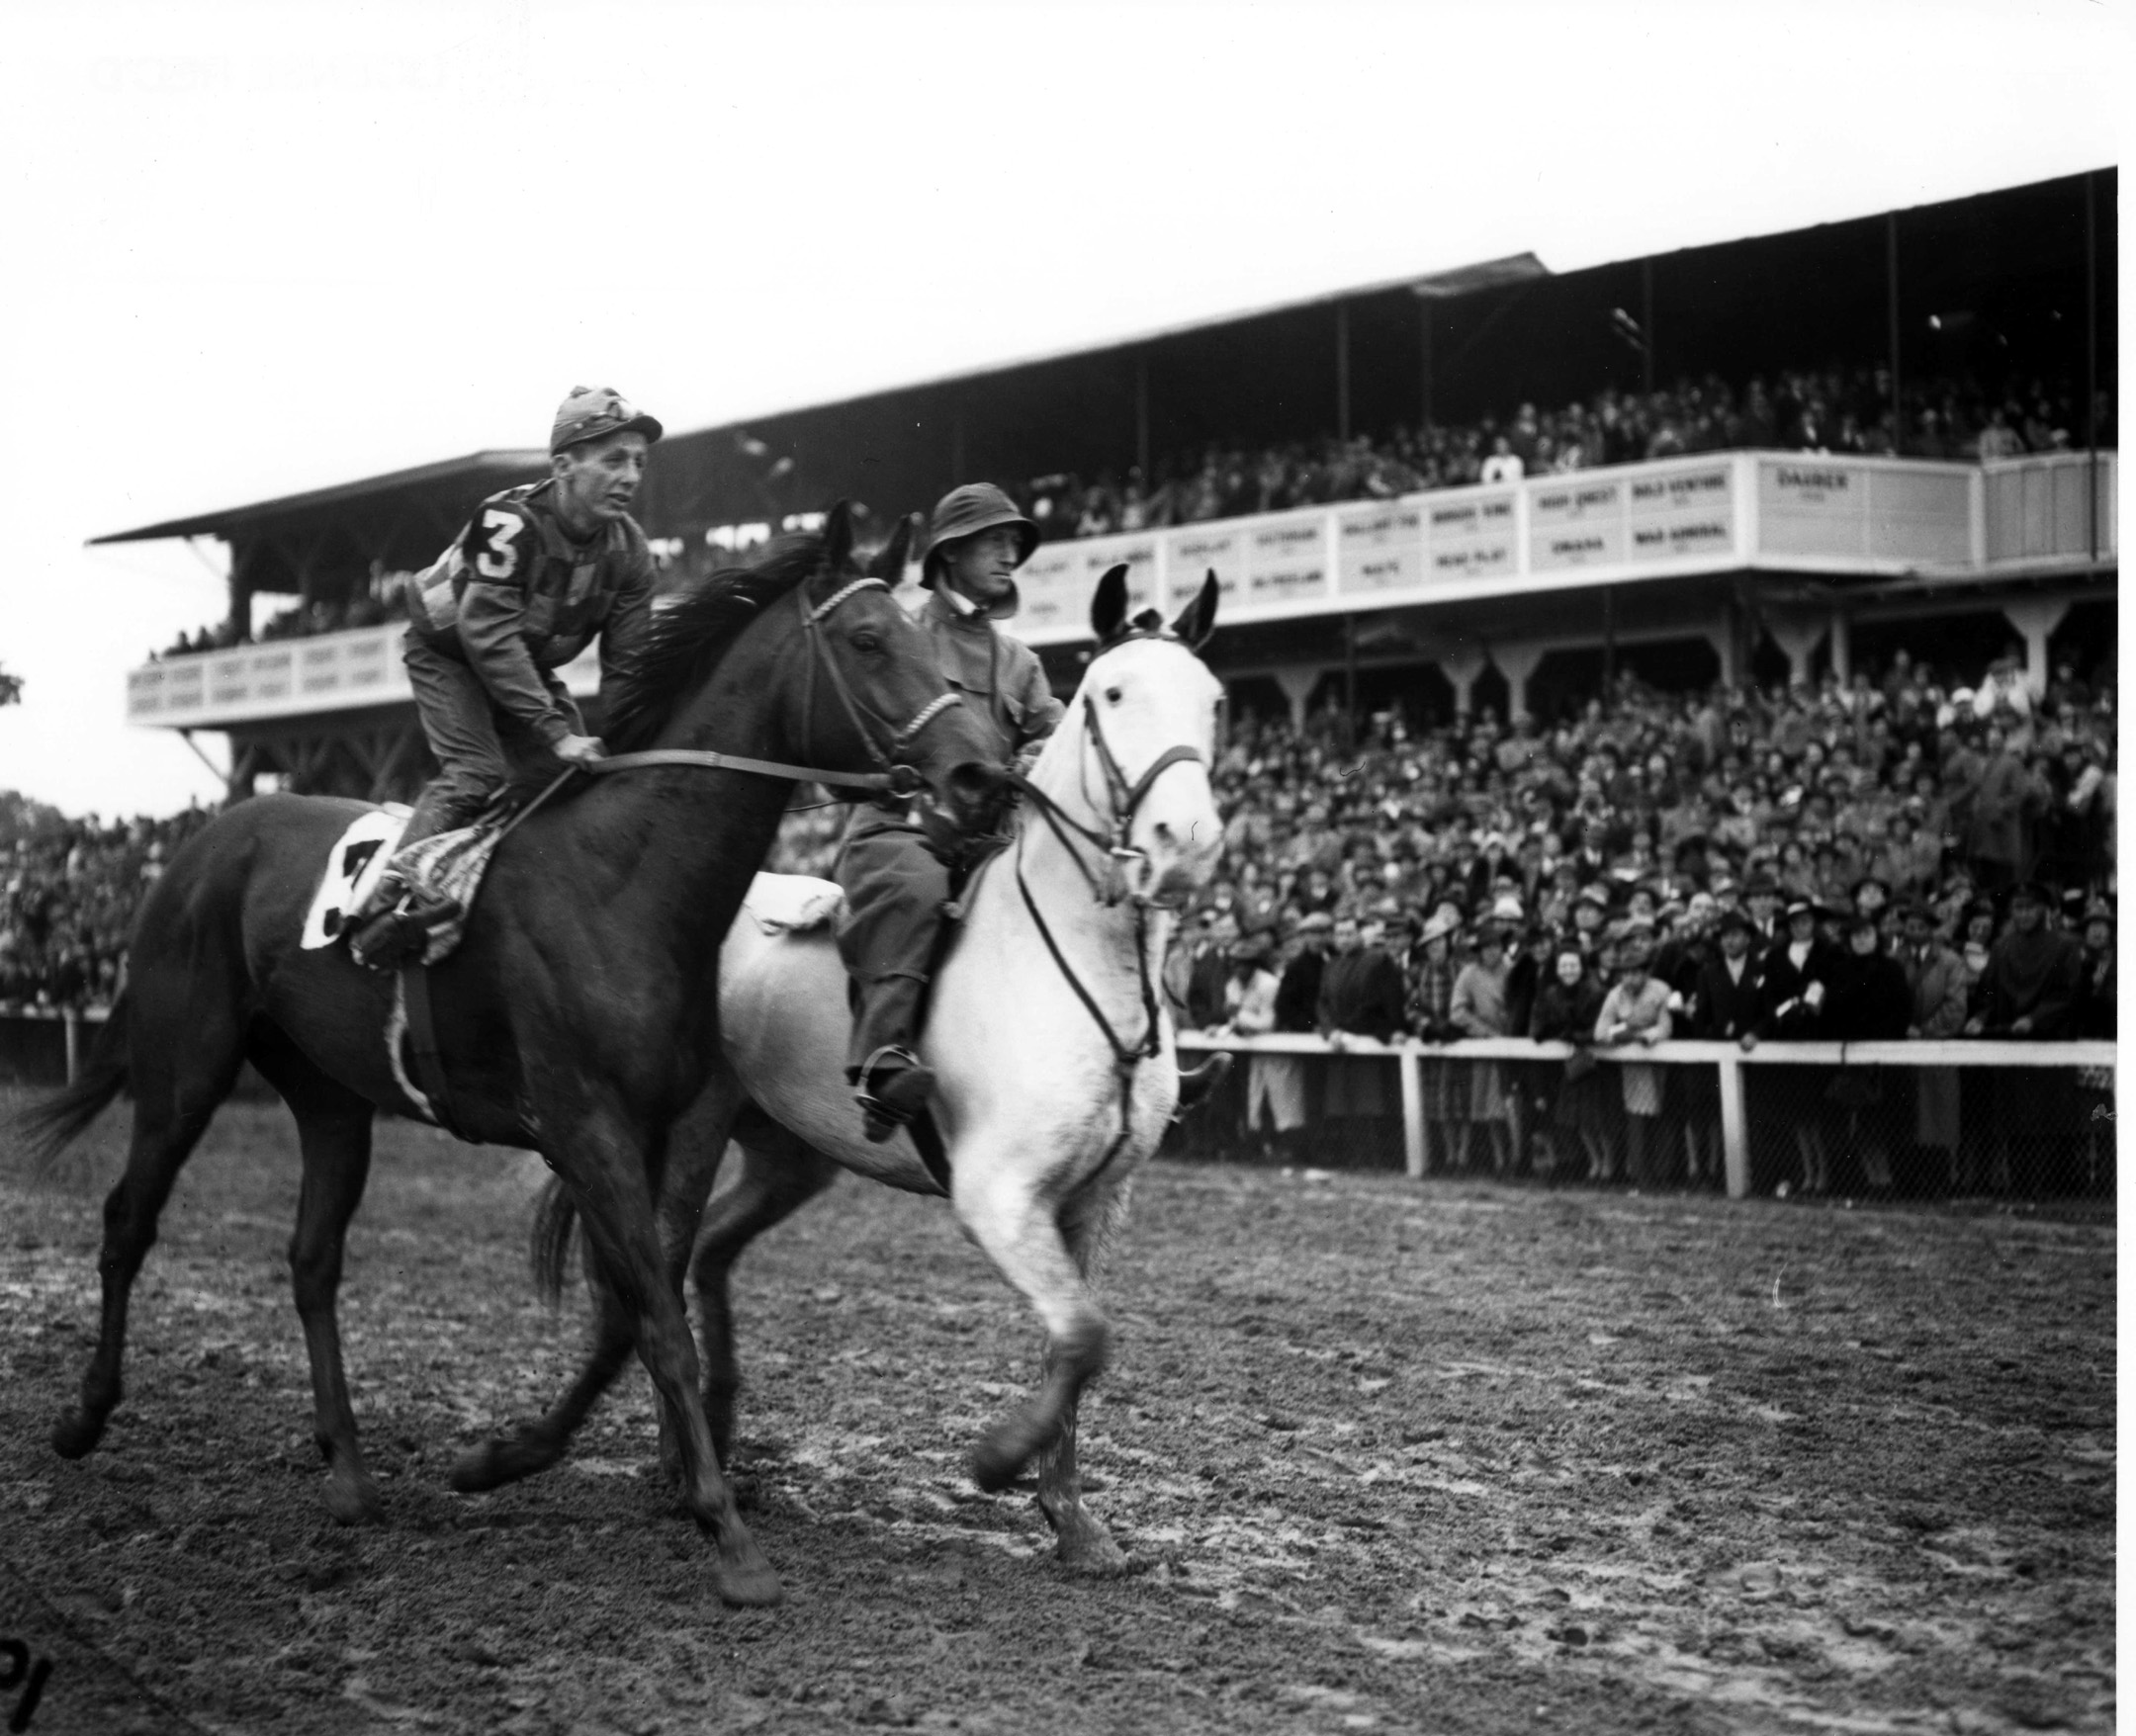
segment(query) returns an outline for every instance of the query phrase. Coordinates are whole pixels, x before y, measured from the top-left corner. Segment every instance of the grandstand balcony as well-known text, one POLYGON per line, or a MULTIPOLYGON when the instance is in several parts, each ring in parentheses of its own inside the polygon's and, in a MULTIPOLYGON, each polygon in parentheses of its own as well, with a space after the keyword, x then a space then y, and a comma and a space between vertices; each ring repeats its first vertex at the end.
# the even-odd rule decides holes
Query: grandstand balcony
MULTIPOLYGON (((1126 564, 1135 605, 1178 609, 1213 569, 1223 592, 1218 619, 1229 628, 1324 616, 1532 598, 1596 587, 1631 587, 1728 572, 1915 579, 1929 585, 2083 575, 2117 561, 2116 456, 2062 453, 1982 465, 1759 451, 1713 454, 1042 545, 1021 574, 1024 604, 1014 631, 1040 649, 1088 640, 1087 607, 1096 580, 1112 565, 1126 564)), ((141 727, 218 729, 410 703, 397 625, 166 657, 128 675, 127 720, 141 727)), ((598 661, 589 651, 563 672, 575 696, 598 693, 598 661)))

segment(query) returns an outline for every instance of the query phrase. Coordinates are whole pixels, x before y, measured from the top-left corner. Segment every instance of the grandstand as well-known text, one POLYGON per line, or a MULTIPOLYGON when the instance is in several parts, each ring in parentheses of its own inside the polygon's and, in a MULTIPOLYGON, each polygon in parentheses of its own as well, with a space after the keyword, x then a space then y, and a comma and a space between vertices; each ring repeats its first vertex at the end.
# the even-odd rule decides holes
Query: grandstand
MULTIPOLYGON (((1558 274, 1528 255, 669 437, 655 452, 639 515, 675 583, 842 494, 867 503, 880 523, 977 476, 1008 481, 1049 514, 1049 539, 1024 571, 1022 632, 1065 690, 1088 650, 1083 610, 1097 574, 1122 561, 1149 601, 1184 598, 1212 567, 1225 591, 1211 661, 1240 709, 1302 718, 1330 702, 1346 712, 1557 714, 1628 669, 1664 688, 1838 673, 1908 644, 1972 681, 2013 641, 2035 693, 2065 648, 2111 645, 2117 574, 2112 379, 2116 173, 2105 171, 1877 217, 1558 274), (1242 511, 1235 486, 1184 505, 1191 477, 1246 453, 1330 454, 1277 511, 1242 511), (1668 424, 1636 449, 1538 450, 1537 428, 1614 425, 1620 404, 1634 421, 1668 424), (1106 534, 1057 536, 1087 488, 1107 497, 1106 534), (1519 479, 1470 480, 1476 458, 1502 443, 1522 460, 1519 479), (1766 386, 1792 412, 1765 418, 1766 386)), ((429 561, 483 495, 540 473, 540 452, 493 452, 96 539, 221 538, 230 550, 230 614, 208 646, 158 657, 129 674, 128 717, 141 726, 227 734, 233 798, 260 784, 380 798, 408 795, 428 769, 388 614, 398 577, 429 561), (285 637, 253 636, 255 597, 294 597, 285 637)), ((598 709, 591 661, 566 678, 598 709)))

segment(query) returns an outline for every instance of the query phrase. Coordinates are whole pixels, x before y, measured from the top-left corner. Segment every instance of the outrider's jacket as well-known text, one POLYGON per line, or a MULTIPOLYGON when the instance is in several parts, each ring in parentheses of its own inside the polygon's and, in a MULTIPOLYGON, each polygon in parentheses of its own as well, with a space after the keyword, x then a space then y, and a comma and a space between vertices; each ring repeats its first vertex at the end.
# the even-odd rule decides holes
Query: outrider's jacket
POLYGON ((628 516, 607 522, 586 542, 574 541, 555 512, 551 479, 498 492, 486 500, 454 543, 407 589, 411 637, 473 668, 498 709, 552 744, 577 729, 542 673, 572 661, 599 634, 603 687, 637 654, 650 621, 655 566, 643 532, 628 516))

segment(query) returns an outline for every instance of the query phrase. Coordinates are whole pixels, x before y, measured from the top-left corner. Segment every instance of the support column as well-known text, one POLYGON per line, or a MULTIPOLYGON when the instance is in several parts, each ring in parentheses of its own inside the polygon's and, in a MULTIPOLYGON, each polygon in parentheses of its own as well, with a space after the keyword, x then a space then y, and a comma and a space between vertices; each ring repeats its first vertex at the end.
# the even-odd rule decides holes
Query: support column
POLYGON ((1842 610, 1835 608, 1831 613, 1829 626, 1830 644, 1830 661, 1833 672, 1843 684, 1851 680, 1851 657, 1850 625, 1848 618, 1842 610))
POLYGON ((1738 684, 1740 668, 1736 639, 1732 620, 1725 617, 1704 627, 1702 635, 1716 651, 1724 684, 1732 688, 1738 684))
POLYGON ((1344 303, 1338 303, 1335 309, 1336 383, 1337 433, 1339 439, 1346 442, 1350 439, 1352 422, 1349 328, 1348 308, 1344 303))
POLYGON ((1489 658, 1505 678, 1509 689, 1509 709, 1514 718, 1531 716, 1528 686, 1548 648, 1543 643, 1517 642, 1494 642, 1489 648, 1489 658))
POLYGON ((1796 618, 1768 612, 1765 618, 1765 628, 1789 661, 1791 686, 1808 686, 1811 656, 1825 635, 1828 623, 1815 618, 1796 618))
POLYGON ((2026 599, 2003 604, 2002 612, 2023 639, 2026 647, 2025 680, 2032 697, 2037 700, 2043 696, 2051 672, 2048 660, 2048 639, 2064 618, 2070 606, 2068 598, 2053 599, 2026 599))
POLYGON ((1283 692, 1288 703, 1293 728, 1302 731, 1306 720, 1306 707, 1311 694, 1324 672, 1324 666, 1316 664, 1285 665, 1273 671, 1274 678, 1283 692))
POLYGON ((1457 717, 1468 718, 1472 712, 1472 689, 1487 660, 1481 647, 1468 647, 1442 654, 1438 659, 1440 668, 1454 690, 1457 717))

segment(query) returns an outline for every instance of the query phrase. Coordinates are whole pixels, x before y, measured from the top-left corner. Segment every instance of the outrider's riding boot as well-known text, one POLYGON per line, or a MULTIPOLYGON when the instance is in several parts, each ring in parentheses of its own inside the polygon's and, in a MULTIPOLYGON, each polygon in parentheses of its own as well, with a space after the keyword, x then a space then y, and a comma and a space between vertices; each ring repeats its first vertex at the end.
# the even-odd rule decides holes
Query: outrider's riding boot
POLYGON ((910 972, 888 972, 855 981, 856 1005, 848 1077, 863 1114, 866 1137, 875 1144, 889 1139, 897 1128, 909 1124, 927 1102, 934 1085, 934 1074, 919 1060, 911 1047, 927 977, 910 972))

